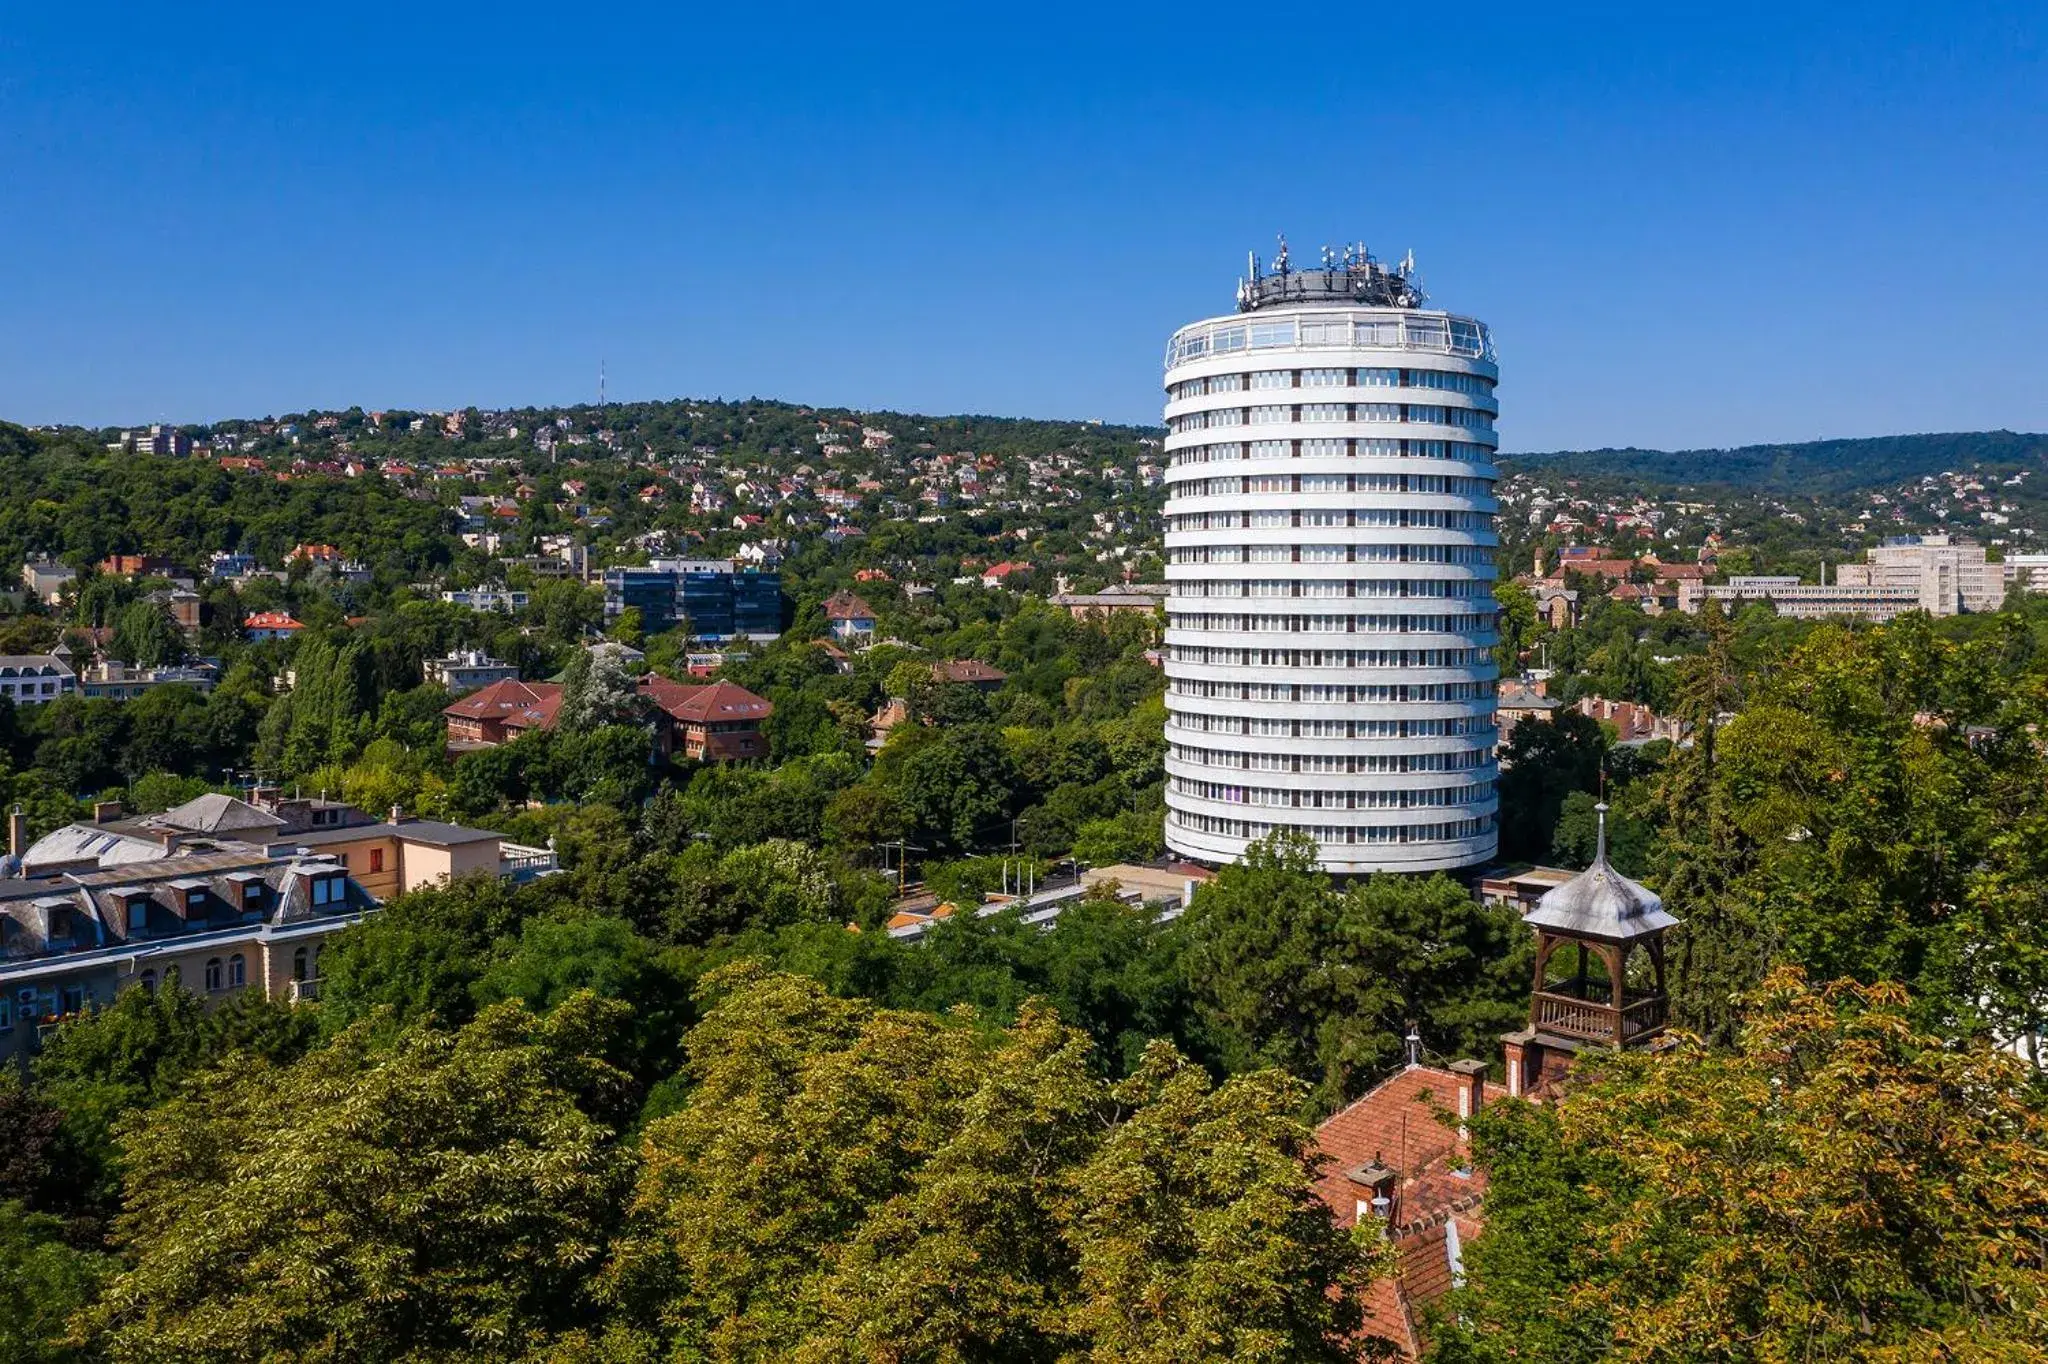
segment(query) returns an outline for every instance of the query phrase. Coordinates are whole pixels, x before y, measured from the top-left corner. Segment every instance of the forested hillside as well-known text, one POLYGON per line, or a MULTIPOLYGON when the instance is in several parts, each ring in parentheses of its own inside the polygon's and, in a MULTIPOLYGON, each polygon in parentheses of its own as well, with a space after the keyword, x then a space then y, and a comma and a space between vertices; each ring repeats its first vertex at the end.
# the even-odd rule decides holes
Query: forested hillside
POLYGON ((1632 448, 1518 454, 1502 459, 1505 471, 1569 477, 1624 476, 1642 483, 1717 484, 1786 494, 1817 495, 1872 487, 1973 465, 2028 467, 2048 453, 2048 435, 1992 431, 1982 432, 1901 435, 1721 449, 1667 451, 1632 448))

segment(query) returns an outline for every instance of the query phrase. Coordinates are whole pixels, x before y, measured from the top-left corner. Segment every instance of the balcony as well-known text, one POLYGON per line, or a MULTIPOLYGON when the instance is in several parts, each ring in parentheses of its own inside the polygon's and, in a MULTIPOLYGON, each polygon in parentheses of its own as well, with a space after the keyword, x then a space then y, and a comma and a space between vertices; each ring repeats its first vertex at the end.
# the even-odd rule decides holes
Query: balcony
POLYGON ((321 978, 295 979, 289 982, 289 999, 294 1003, 317 1002, 320 994, 321 978))
POLYGON ((521 845, 507 842, 500 844, 499 877, 519 885, 552 874, 559 870, 554 851, 550 848, 521 845))
POLYGON ((1623 1005, 1618 1009, 1613 1006, 1609 982, 1578 976, 1553 983, 1534 994, 1531 1023, 1538 1029, 1566 1038, 1611 1046, 1623 1046, 1663 1031, 1668 1019, 1668 996, 1656 991, 1625 988, 1623 1005))

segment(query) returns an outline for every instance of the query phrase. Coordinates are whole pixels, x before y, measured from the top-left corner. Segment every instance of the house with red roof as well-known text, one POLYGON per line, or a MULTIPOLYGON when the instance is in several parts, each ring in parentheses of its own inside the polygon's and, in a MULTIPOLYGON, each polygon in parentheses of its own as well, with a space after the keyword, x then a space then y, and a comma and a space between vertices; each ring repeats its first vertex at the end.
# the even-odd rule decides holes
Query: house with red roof
POLYGON ((1028 574, 1032 567, 1029 563, 1005 561, 989 567, 981 576, 983 587, 994 588, 1007 585, 1011 578, 1028 574))
POLYGON ((933 666, 933 679, 936 683, 969 686, 984 692, 996 691, 1007 679, 1007 674, 982 661, 971 659, 945 660, 933 666))
POLYGON ((249 614, 245 619, 243 629, 251 640, 257 642, 292 638, 305 627, 286 612, 266 611, 249 614))
POLYGON ((1463 1060, 1445 1068, 1413 1063, 1325 1121, 1315 1135, 1326 1164, 1314 1187, 1341 1227, 1379 1223, 1396 1250, 1395 1271, 1371 1282, 1364 1293, 1365 1335, 1389 1341, 1402 1359, 1418 1359, 1424 1350, 1423 1309, 1463 1280, 1462 1249, 1480 1232, 1485 1173, 1472 1167, 1461 1129, 1441 1116, 1466 1117, 1505 1091, 1484 1084, 1485 1063, 1463 1060))
POLYGON ((836 640, 863 645, 871 641, 877 627, 877 615, 873 607, 851 591, 840 590, 825 601, 824 610, 829 632, 836 640))
POLYGON ((1654 892, 1622 875, 1609 864, 1602 802, 1595 859, 1589 868, 1544 891, 1523 917, 1537 937, 1529 1026, 1501 1037, 1505 1085, 1489 1086, 1484 1061, 1460 1060, 1443 1067, 1421 1064, 1419 1039, 1411 1038, 1409 1065, 1318 1126, 1315 1141, 1324 1161, 1314 1189, 1341 1227, 1377 1224, 1396 1252, 1396 1270, 1366 1286, 1364 1332, 1390 1343, 1400 1358, 1418 1360, 1428 1348, 1426 1308, 1463 1282, 1464 1248, 1482 1232, 1486 1173, 1473 1164, 1465 1123, 1490 1103, 1503 1100, 1550 1101, 1584 1049, 1616 1047, 1658 1051, 1664 1047, 1667 1012, 1663 934, 1678 923, 1654 892))
POLYGON ((449 747, 458 750, 496 746, 534 731, 552 728, 561 700, 562 688, 558 684, 501 679, 443 708, 449 747))
MULTIPOLYGON (((693 761, 720 763, 767 757, 769 747, 760 725, 773 713, 772 703, 736 684, 722 681, 705 684, 680 683, 657 674, 640 678, 637 690, 651 702, 655 717, 655 749, 664 754, 676 753, 693 761)), ((536 731, 554 728, 564 692, 560 684, 502 679, 443 708, 450 749, 459 750, 492 747, 536 731)))
POLYGON ((769 745, 760 725, 773 713, 772 703, 732 682, 720 681, 697 685, 682 684, 656 674, 641 678, 640 690, 667 720, 664 748, 693 761, 719 763, 767 758, 769 745))

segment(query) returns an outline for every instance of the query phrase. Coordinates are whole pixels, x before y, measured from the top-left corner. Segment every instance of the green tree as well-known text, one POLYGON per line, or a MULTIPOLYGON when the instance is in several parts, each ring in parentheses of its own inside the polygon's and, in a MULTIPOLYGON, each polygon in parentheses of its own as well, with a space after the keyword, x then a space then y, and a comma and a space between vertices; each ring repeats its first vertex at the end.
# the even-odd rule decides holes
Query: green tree
POLYGON ((603 1257, 630 1175, 611 1132, 585 1109, 615 1107, 626 1078, 598 1059, 621 1009, 585 996, 538 1020, 515 1002, 495 1006, 456 1033, 418 1026, 381 1045, 366 1021, 287 1068, 248 1065, 207 1072, 188 1093, 143 1114, 124 1131, 129 1200, 116 1228, 128 1265, 80 1320, 82 1335, 117 1359, 509 1360, 535 1357, 566 1330, 589 1319, 588 1278, 603 1257))
POLYGON ((1442 1361, 1570 1360, 2011 1359, 2037 1358, 2048 1309, 2048 1108, 2020 1062, 1984 1047, 1959 1048, 1911 1026, 1907 996, 1895 986, 1811 985, 1793 969, 1776 972, 1759 992, 1733 1051, 1684 1041, 1673 1055, 1622 1054, 1583 1063, 1575 1084, 1549 1105, 1502 1102, 1471 1125, 1478 1160, 1489 1172, 1486 1233, 1465 1251, 1468 1283, 1440 1324, 1442 1361))
POLYGON ((610 1276, 614 1302, 669 1356, 845 1362, 864 1359, 1346 1360, 1355 1357, 1356 1298, 1336 1290, 1361 1284, 1372 1262, 1308 1192, 1313 1142, 1294 1114, 1302 1095, 1282 1076, 1243 1077, 1220 1088, 1161 1045, 1132 1082, 1112 1092, 1092 1071, 1085 1039, 1036 1007, 1003 1032, 828 996, 815 983, 736 966, 710 979, 721 994, 688 1040, 693 1089, 683 1109, 649 1127, 634 1217, 610 1276))
POLYGON ((1336 936, 1340 904, 1328 877, 1317 869, 1315 843, 1300 834, 1282 833, 1252 843, 1240 863, 1227 867, 1195 893, 1185 919, 1189 939, 1188 968, 1201 1005, 1214 1026, 1225 1062, 1233 1071, 1276 1065, 1301 1077, 1319 1074, 1320 1035, 1328 1017, 1328 951, 1336 936))
POLYGON ((611 648, 579 649, 563 676, 563 689, 557 716, 557 728, 564 733, 573 734, 605 727, 637 725, 643 721, 651 708, 617 650, 611 648))
POLYGON ((65 1339, 69 1317, 90 1302, 116 1263, 111 1257, 66 1244, 58 1218, 25 1210, 19 1203, 0 1202, 0 1357, 17 1364, 64 1364, 82 1357, 65 1339))
POLYGON ((1533 861, 1549 855, 1565 800, 1572 791, 1597 792, 1608 744, 1598 722, 1571 709, 1555 711, 1549 721, 1533 720, 1517 724, 1503 747, 1499 785, 1499 847, 1502 858, 1533 861))
POLYGON ((902 801, 921 835, 955 849, 971 849, 1006 837, 1015 786, 1014 769, 994 730, 983 725, 951 729, 913 751, 903 766, 902 801))
POLYGON ((181 662, 187 654, 186 641, 182 631, 162 604, 144 599, 133 602, 122 608, 116 617, 109 652, 122 662, 141 667, 159 667, 181 662))

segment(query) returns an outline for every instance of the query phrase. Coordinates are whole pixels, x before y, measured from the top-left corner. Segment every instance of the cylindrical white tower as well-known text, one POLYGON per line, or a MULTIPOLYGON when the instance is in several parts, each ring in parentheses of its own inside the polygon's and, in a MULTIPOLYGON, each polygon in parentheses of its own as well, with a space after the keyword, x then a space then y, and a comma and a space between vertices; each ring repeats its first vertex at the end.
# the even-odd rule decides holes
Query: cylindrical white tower
POLYGON ((1326 254, 1321 269, 1291 270, 1284 247, 1270 274, 1254 259, 1235 314, 1197 322, 1174 333, 1166 356, 1168 630, 1166 845, 1177 854, 1214 864, 1238 859, 1252 840, 1289 828, 1315 839, 1323 868, 1335 874, 1452 869, 1488 860, 1496 851, 1494 424, 1497 371, 1487 330, 1476 320, 1425 308, 1409 263, 1387 269, 1360 248, 1326 254))

